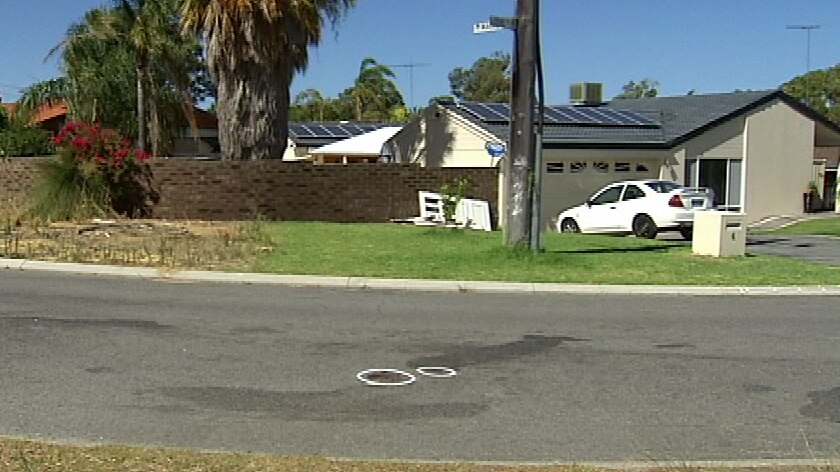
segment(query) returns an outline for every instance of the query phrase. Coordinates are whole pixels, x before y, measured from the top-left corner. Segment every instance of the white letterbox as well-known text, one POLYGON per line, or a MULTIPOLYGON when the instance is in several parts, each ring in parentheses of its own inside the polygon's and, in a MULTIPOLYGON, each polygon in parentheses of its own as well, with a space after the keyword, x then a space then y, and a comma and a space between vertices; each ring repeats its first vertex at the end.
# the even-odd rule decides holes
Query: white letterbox
POLYGON ((745 255, 746 237, 746 215, 742 213, 719 211, 698 211, 694 214, 692 250, 694 254, 711 256, 716 257, 741 256, 745 255))

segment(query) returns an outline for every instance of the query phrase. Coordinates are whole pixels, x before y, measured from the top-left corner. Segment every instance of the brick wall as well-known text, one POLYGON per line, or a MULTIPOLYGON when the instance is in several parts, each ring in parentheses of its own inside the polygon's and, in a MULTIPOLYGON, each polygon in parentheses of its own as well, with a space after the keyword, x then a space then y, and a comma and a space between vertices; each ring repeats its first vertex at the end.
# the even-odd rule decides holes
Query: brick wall
MULTIPOLYGON (((417 195, 418 190, 437 190, 443 184, 463 177, 469 179, 471 186, 468 196, 489 201, 495 220, 497 199, 497 170, 490 168, 427 168, 398 164, 359 164, 343 166, 315 165, 308 162, 252 161, 245 162, 178 160, 153 160, 151 164, 152 184, 160 198, 152 211, 155 217, 174 219, 213 219, 220 220, 247 219, 258 213, 270 219, 348 222, 384 222, 390 219, 419 215, 417 195)), ((34 181, 37 170, 34 163, 37 159, 13 159, 0 163, 0 201, 22 198, 34 181)))
POLYGON ((0 205, 23 205, 27 194, 34 185, 38 173, 37 162, 44 158, 12 158, 10 159, 0 159, 0 205))

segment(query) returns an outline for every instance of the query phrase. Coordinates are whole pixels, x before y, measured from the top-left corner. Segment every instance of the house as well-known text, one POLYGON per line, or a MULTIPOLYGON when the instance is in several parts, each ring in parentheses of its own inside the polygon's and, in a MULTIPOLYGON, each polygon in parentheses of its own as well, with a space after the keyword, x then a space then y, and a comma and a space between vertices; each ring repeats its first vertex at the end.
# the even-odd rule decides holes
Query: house
MULTIPOLYGON (((286 150, 282 157, 284 161, 319 160, 310 154, 312 150, 319 148, 382 128, 387 125, 374 123, 355 123, 347 122, 327 123, 305 122, 290 122, 286 150)), ((218 136, 218 121, 215 114, 195 108, 198 135, 189 126, 182 129, 181 137, 176 140, 174 156, 179 157, 195 157, 220 158, 220 148, 218 136)), ((322 153, 320 162, 342 162, 340 155, 322 153)), ((372 158, 366 155, 365 157, 350 157, 349 161, 359 161, 372 158)), ((380 155, 378 151, 372 161, 376 161, 380 155)))
POLYGON ((193 115, 195 122, 195 131, 189 125, 182 129, 181 135, 174 140, 172 153, 173 157, 194 157, 198 156, 210 158, 218 158, 221 152, 218 135, 218 119, 214 113, 193 106, 193 115))
MULTIPOLYGON (((287 148, 282 160, 292 161, 301 160, 313 160, 310 150, 382 128, 388 125, 375 123, 352 123, 348 122, 330 123, 294 123, 289 123, 289 135, 287 148)), ((195 107, 193 111, 196 127, 195 131, 191 126, 185 126, 174 141, 171 156, 176 157, 202 157, 214 159, 220 157, 220 147, 218 135, 218 119, 214 113, 195 107)), ((64 102, 58 102, 38 108, 30 121, 56 135, 67 120, 68 108, 64 102)), ((0 105, 11 114, 17 110, 17 103, 4 103, 0 105)), ((372 161, 378 160, 378 153, 372 161)), ((323 162, 330 162, 329 157, 323 162)))
MULTIPOLYGON (((330 123, 324 122, 289 122, 289 141, 283 159, 285 161, 310 160, 319 160, 311 155, 311 151, 339 141, 368 133, 389 126, 381 123, 360 123, 343 121, 330 123)), ((340 155, 328 153, 321 153, 321 162, 331 162, 336 159, 340 159, 340 155)))
MULTIPOLYGON (((701 95, 617 100, 607 103, 596 101, 574 105, 547 107, 544 116, 541 225, 549 228, 560 211, 583 201, 600 187, 614 181, 645 178, 659 178, 677 181, 688 186, 705 186, 714 189, 717 207, 745 212, 749 223, 771 216, 803 213, 803 196, 812 181, 825 193, 825 182, 830 182, 831 160, 819 157, 827 152, 823 148, 840 147, 840 127, 780 90, 701 95)), ((423 166, 472 167, 499 166, 501 157, 492 157, 486 148, 504 146, 508 139, 508 104, 462 103, 439 103, 398 133, 389 144, 397 162, 413 162, 423 166)))
MULTIPOLYGON (((31 123, 54 134, 58 133, 66 121, 68 110, 67 105, 62 101, 56 101, 56 102, 39 107, 32 115, 30 119, 31 123)), ((1 103, 0 107, 6 110, 9 115, 13 115, 17 110, 19 106, 15 103, 1 103)))

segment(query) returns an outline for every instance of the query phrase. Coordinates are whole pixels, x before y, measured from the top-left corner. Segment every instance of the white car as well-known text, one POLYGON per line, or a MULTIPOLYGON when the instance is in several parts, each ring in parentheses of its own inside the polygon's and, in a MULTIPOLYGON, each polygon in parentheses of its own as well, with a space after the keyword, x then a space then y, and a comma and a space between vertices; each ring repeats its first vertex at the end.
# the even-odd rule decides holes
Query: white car
POLYGON ((679 231, 685 239, 691 239, 694 214, 695 210, 705 210, 713 208, 713 191, 707 188, 685 188, 676 182, 661 180, 635 180, 616 182, 608 185, 597 192, 585 203, 566 210, 560 213, 556 221, 558 231, 565 233, 631 233, 638 237, 653 238, 661 231, 679 231))

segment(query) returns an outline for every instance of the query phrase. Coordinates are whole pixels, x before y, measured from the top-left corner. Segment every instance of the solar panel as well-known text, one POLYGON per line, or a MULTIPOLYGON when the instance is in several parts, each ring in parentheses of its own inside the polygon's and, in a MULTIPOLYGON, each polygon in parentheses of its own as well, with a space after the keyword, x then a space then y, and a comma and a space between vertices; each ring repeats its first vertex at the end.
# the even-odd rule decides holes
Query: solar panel
MULTIPOLYGON (((603 107, 561 106, 550 106, 545 108, 544 123, 558 125, 596 126, 611 127, 653 127, 660 126, 657 122, 644 115, 628 110, 621 110, 603 107)), ((458 105, 461 109, 484 123, 505 124, 509 122, 510 108, 508 104, 500 103, 489 103, 465 102, 458 105)))
POLYGON ((296 137, 311 137, 312 135, 311 131, 304 125, 297 123, 291 123, 289 126, 290 135, 291 134, 296 137))
POLYGON ((649 117, 639 113, 626 110, 616 109, 611 109, 613 113, 621 117, 629 122, 636 123, 643 126, 658 125, 659 123, 649 117))
POLYGON ((509 120, 509 107, 507 104, 499 103, 464 102, 458 105, 476 118, 484 122, 502 122, 507 123, 509 120))
POLYGON ((570 123, 576 121, 573 117, 564 111, 563 107, 546 107, 544 114, 544 119, 546 123, 555 124, 570 123))
POLYGON ((298 138, 323 139, 342 139, 351 137, 381 128, 383 124, 369 123, 362 124, 354 123, 304 123, 298 122, 289 124, 289 131, 292 136, 298 138))

